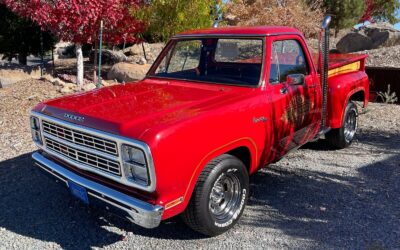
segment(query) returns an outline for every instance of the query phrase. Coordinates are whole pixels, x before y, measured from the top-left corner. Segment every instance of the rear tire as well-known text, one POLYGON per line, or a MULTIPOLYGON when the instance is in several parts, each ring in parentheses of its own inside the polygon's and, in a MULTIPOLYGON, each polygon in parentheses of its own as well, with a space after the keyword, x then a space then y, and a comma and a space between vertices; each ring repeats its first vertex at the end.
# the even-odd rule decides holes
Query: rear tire
POLYGON ((184 222, 195 231, 208 236, 215 236, 223 233, 227 231, 235 225, 241 216, 248 198, 249 190, 249 178, 247 170, 244 164, 237 158, 230 155, 224 154, 209 162, 200 175, 188 206, 182 215, 184 222))
POLYGON ((357 129, 358 124, 357 121, 358 114, 357 107, 354 102, 350 101, 347 105, 345 111, 342 124, 342 127, 337 129, 333 129, 326 134, 326 138, 329 144, 336 148, 341 149, 348 147, 352 142, 355 136, 357 129))

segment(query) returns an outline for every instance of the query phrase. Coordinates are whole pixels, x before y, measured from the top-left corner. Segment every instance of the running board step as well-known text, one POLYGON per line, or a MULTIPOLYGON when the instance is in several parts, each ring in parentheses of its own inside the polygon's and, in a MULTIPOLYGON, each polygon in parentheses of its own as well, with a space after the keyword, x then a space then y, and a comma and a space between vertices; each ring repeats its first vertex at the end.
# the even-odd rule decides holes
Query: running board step
POLYGON ((325 139, 326 132, 327 134, 330 130, 331 132, 331 128, 326 128, 322 130, 315 136, 315 138, 311 141, 316 141, 320 139, 325 139))

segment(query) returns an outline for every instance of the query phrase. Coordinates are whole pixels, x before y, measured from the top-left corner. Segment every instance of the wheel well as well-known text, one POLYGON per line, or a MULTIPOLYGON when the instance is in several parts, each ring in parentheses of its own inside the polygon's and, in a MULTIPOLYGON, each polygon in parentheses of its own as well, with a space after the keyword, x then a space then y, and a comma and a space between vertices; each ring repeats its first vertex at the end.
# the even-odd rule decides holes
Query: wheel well
POLYGON ((355 93, 350 97, 349 101, 357 101, 364 102, 365 100, 365 95, 364 91, 359 91, 355 93))
POLYGON ((246 147, 241 147, 234 149, 226 153, 236 157, 243 162, 246 167, 248 171, 250 171, 251 163, 251 155, 250 150, 246 147))

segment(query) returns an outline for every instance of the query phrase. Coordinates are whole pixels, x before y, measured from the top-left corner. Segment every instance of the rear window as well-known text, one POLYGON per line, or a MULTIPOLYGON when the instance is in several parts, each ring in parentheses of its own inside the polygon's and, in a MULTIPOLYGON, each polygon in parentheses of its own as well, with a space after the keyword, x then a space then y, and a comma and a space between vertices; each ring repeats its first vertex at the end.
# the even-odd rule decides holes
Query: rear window
POLYGON ((262 40, 250 40, 228 39, 219 39, 215 55, 215 60, 218 62, 244 63, 261 63, 262 59, 262 40))

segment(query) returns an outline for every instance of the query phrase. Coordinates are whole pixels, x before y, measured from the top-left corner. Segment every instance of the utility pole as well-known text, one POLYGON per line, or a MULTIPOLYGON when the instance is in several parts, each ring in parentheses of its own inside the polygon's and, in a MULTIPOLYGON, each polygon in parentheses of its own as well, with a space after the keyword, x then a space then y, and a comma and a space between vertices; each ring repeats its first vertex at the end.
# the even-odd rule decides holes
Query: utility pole
POLYGON ((103 21, 100 22, 100 27, 99 44, 99 56, 98 75, 97 79, 98 79, 96 86, 98 88, 100 88, 102 80, 101 73, 102 55, 102 45, 103 27, 103 21))

